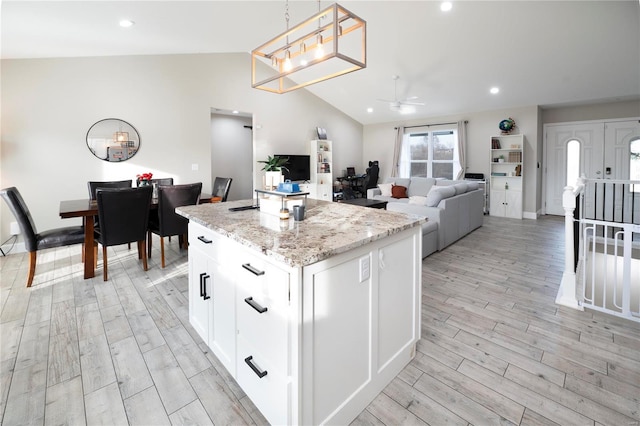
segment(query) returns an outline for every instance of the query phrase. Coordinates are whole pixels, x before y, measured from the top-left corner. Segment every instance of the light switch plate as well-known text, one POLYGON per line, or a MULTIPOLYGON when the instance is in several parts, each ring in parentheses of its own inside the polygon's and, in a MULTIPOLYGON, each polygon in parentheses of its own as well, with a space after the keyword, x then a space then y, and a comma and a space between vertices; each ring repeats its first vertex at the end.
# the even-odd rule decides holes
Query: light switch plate
POLYGON ((199 169, 199 165, 197 163, 193 163, 191 167, 192 171, 198 171, 199 169))

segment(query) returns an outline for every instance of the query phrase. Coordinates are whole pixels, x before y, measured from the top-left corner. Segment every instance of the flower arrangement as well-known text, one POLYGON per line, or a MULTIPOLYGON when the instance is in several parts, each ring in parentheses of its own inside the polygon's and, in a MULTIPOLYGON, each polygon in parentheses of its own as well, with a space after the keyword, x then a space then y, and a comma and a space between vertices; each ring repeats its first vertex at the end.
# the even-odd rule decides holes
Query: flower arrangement
POLYGON ((136 180, 137 186, 143 185, 144 186, 149 185, 152 178, 153 174, 148 172, 149 173, 144 173, 136 175, 136 180))

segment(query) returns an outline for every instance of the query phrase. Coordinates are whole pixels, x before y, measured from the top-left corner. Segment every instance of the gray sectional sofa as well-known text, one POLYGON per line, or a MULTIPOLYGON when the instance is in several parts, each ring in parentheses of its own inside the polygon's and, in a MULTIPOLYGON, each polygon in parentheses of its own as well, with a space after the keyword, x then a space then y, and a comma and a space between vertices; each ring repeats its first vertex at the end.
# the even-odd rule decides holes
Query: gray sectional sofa
MULTIPOLYGON (((387 210, 428 217, 428 221, 422 226, 423 237, 422 252, 423 258, 437 250, 441 250, 481 226, 483 222, 484 191, 474 182, 415 177, 417 178, 388 178, 376 188, 369 189, 367 193, 368 198, 388 201, 387 210), (389 192, 389 184, 406 187, 406 198, 395 198, 389 192)), ((396 188, 396 196, 401 195, 402 188, 396 188)))

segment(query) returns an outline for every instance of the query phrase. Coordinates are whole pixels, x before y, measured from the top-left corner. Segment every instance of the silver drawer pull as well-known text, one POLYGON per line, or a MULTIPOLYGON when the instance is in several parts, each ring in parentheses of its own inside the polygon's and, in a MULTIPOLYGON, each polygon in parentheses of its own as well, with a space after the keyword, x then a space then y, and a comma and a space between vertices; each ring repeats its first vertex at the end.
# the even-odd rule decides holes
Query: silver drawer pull
POLYGON ((243 300, 248 304, 255 310, 259 313, 261 314, 267 312, 268 308, 260 306, 257 302, 254 301, 252 297, 248 297, 243 300))
POLYGON ((242 265, 243 268, 249 271, 255 275, 258 276, 264 275, 265 272, 257 269, 250 265, 250 263, 247 263, 242 265))
POLYGON ((269 373, 265 370, 266 371, 260 371, 259 368, 254 365, 252 361, 253 358, 254 357, 250 356, 244 359, 245 362, 254 372, 259 378, 262 378, 268 374, 269 373))
POLYGON ((197 239, 206 244, 211 244, 212 242, 212 240, 210 240, 203 236, 198 236, 197 239))

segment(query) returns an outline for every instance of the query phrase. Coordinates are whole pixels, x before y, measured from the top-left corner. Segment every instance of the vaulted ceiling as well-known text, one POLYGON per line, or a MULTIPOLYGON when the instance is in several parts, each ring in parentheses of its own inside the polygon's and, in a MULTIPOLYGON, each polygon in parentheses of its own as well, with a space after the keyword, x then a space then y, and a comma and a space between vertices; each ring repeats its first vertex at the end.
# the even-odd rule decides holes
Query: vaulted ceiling
MULTIPOLYGON (((459 114, 476 111, 536 105, 549 106, 620 100, 640 100, 640 5, 639 1, 453 1, 452 11, 442 12, 438 1, 341 1, 339 3, 367 21, 367 69, 310 86, 310 91, 363 124, 459 114), (398 98, 415 96, 426 105, 417 107, 414 114, 402 116, 377 98, 394 99, 393 75, 398 75, 398 98), (488 92, 493 86, 501 89, 497 95, 488 92)), ((1 3, 1 37, 2 58, 31 58, 235 52, 248 52, 285 30, 285 1, 5 1, 1 3), (132 19, 136 25, 127 29, 117 26, 122 18, 132 19)), ((317 1, 290 0, 289 9, 292 24, 305 19, 318 9, 317 1)))

